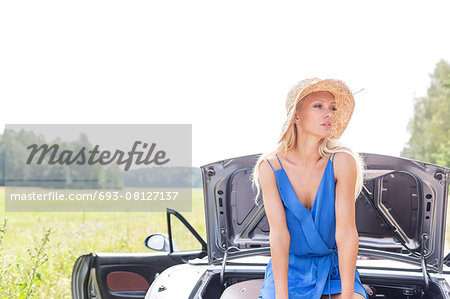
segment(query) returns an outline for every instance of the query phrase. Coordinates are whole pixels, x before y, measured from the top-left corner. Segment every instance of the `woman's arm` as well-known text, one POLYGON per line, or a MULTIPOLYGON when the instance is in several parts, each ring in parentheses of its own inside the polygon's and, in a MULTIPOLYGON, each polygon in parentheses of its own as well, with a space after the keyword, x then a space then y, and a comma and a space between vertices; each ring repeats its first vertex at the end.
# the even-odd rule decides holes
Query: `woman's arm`
POLYGON ((273 273, 277 299, 288 299, 288 277, 289 257, 290 235, 287 227, 285 211, 278 190, 275 176, 273 171, 265 159, 260 165, 260 180, 263 198, 264 206, 270 229, 270 235, 269 233, 273 273))
POLYGON ((336 233, 335 237, 338 249, 339 266, 341 279, 342 299, 353 298, 356 262, 359 244, 359 240, 355 220, 355 199, 354 199, 356 180, 356 162, 350 154, 341 152, 335 155, 335 175, 337 180, 336 185, 336 199, 335 203, 336 225, 336 233))

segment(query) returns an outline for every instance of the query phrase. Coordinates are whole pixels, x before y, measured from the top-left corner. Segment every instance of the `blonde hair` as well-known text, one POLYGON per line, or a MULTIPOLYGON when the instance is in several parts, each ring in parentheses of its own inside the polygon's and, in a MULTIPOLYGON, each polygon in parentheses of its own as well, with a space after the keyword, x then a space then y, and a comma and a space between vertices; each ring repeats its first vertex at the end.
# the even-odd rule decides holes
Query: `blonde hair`
MULTIPOLYGON (((351 155, 354 159, 356 163, 356 168, 357 176, 355 187, 354 200, 356 200, 362 190, 365 165, 364 161, 358 153, 354 153, 349 147, 334 139, 326 137, 321 139, 319 145, 319 153, 322 158, 328 157, 334 153, 345 152, 351 155)), ((275 151, 276 154, 282 153, 286 154, 287 152, 295 147, 297 140, 297 129, 291 120, 288 119, 285 124, 286 130, 284 128, 279 141, 277 149, 275 151)), ((257 193, 254 200, 256 205, 259 206, 258 198, 261 193, 261 188, 259 180, 259 167, 262 161, 272 154, 272 152, 270 153, 262 154, 255 165, 251 177, 252 187, 257 189, 257 193)))

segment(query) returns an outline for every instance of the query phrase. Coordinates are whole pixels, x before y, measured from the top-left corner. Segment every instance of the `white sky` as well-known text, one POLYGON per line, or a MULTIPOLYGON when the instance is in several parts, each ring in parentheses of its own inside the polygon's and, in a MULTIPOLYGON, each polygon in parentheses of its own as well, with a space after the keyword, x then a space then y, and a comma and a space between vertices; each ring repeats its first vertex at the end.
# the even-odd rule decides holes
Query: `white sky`
POLYGON ((306 1, 177 1, 1 1, 0 6, 0 96, 2 107, 0 114, 0 130, 5 124, 62 123, 128 123, 143 124, 160 123, 193 124, 193 165, 198 166, 226 158, 269 151, 275 147, 285 118, 285 101, 287 93, 294 83, 308 77, 337 78, 346 82, 354 92, 365 89, 355 96, 356 105, 353 117, 341 140, 357 151, 398 156, 408 139, 407 124, 412 115, 414 96, 424 96, 429 85, 429 76, 440 59, 450 60, 450 5, 448 1, 306 1))

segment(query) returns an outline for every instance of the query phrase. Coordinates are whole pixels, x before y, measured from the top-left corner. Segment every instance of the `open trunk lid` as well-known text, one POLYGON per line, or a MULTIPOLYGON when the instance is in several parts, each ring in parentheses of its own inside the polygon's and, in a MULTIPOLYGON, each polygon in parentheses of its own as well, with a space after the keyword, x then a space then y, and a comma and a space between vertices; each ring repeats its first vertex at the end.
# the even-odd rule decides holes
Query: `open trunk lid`
MULTIPOLYGON (((364 187, 356 202, 356 220, 359 236, 359 254, 389 258, 421 265, 427 269, 441 272, 443 263, 448 187, 450 168, 405 158, 367 153, 360 153, 366 164, 366 170, 364 176, 364 187)), ((269 226, 264 209, 262 195, 258 198, 259 206, 254 203, 256 192, 252 187, 250 179, 255 165, 260 155, 256 154, 223 160, 201 166, 205 205, 209 263, 221 262, 228 257, 262 254, 270 254, 269 239, 269 226)))

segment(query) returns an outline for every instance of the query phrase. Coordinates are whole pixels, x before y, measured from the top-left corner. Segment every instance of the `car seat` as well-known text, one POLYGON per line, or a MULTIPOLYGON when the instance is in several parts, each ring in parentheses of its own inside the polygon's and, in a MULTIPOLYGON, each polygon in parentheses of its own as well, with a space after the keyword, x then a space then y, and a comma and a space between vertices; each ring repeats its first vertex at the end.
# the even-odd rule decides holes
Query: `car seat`
POLYGON ((264 279, 253 279, 251 280, 243 281, 232 285, 226 288, 219 299, 242 299, 253 298, 255 299, 261 296, 260 289, 263 283, 264 279))
MULTIPOLYGON (((240 299, 261 298, 262 294, 260 293, 260 289, 263 283, 264 279, 254 279, 240 282, 232 285, 226 288, 219 299, 240 299)), ((362 284, 369 296, 372 296, 374 293, 371 287, 366 284, 362 284)))

